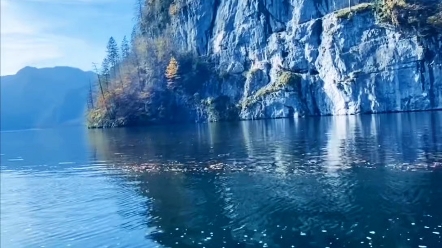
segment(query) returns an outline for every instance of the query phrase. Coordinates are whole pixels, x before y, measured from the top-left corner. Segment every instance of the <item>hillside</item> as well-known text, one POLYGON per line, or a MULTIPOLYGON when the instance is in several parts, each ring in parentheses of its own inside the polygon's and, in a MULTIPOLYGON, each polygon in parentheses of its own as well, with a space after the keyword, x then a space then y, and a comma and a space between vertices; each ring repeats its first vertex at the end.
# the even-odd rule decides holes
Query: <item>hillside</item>
POLYGON ((139 125, 155 123, 215 121, 244 119, 287 118, 312 115, 337 115, 442 109, 442 3, 438 0, 316 0, 312 1, 296 0, 279 1, 267 0, 242 1, 238 0, 149 0, 141 2, 137 17, 138 23, 135 27, 127 54, 118 57, 113 40, 108 47, 109 55, 104 62, 101 92, 93 109, 89 110, 88 121, 90 127, 105 127, 139 125))
POLYGON ((1 77, 1 129, 4 130, 52 127, 61 125, 76 124, 76 125, 84 123, 84 117, 86 109, 86 101, 90 82, 95 80, 95 74, 90 72, 85 72, 76 68, 64 67, 45 68, 41 69, 30 67, 25 67, 14 75, 1 77))

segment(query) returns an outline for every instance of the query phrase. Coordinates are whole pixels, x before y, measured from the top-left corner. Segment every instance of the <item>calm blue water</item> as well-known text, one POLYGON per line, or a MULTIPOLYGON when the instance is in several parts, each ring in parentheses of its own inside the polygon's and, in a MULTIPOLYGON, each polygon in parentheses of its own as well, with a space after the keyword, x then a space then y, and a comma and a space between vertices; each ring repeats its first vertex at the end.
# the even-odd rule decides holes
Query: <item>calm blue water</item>
POLYGON ((294 247, 442 247, 442 112, 366 116, 334 117, 174 126, 105 130, 87 130, 80 128, 1 132, 1 247, 294 247))

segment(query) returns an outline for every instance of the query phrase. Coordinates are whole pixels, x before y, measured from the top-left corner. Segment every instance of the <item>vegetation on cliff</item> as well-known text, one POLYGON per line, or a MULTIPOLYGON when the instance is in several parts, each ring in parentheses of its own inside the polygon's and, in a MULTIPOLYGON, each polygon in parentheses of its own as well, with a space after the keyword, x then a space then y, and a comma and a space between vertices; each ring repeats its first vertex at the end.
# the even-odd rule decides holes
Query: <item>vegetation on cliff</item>
MULTIPOLYGON (((259 90, 254 94, 242 100, 242 108, 246 108, 258 103, 266 96, 270 94, 279 92, 284 89, 287 92, 297 92, 301 90, 301 80, 302 80, 301 76, 295 73, 287 71, 280 71, 278 74, 277 80, 271 84, 267 85, 259 90)), ((253 73, 251 73, 250 78, 257 72, 253 73)))
POLYGON ((374 10, 379 20, 383 23, 387 23, 395 26, 395 27, 410 31, 417 31, 422 35, 430 34, 442 31, 442 2, 439 0, 374 0, 370 3, 363 3, 347 8, 342 9, 336 12, 336 17, 343 19, 347 19, 358 13, 371 10, 374 10))
MULTIPOLYGON (((241 77, 239 72, 234 75, 224 71, 216 71, 223 66, 216 64, 214 56, 206 57, 180 47, 177 43, 173 19, 188 12, 188 0, 136 0, 136 24, 129 39, 123 38, 120 47, 112 36, 107 45, 107 55, 99 66, 95 66, 97 75, 97 87, 90 90, 88 105, 88 126, 92 128, 139 125, 188 121, 199 119, 212 121, 229 120, 238 118, 238 112, 260 102, 267 97, 284 90, 296 92, 300 90, 301 76, 296 73, 281 71, 278 78, 272 78, 272 82, 242 99, 235 99, 235 103, 227 96, 207 91, 216 91, 223 83, 233 77, 241 77)), ((372 2, 364 3, 340 10, 335 13, 338 18, 349 19, 356 14, 372 10, 381 22, 392 25, 396 29, 415 31, 418 36, 440 34, 442 30, 442 3, 438 0, 373 0, 372 2)), ((245 82, 248 76, 253 76, 253 70, 250 74, 242 78, 245 82)), ((244 70, 248 69, 246 64, 244 70)))
POLYGON ((383 0, 383 2, 378 4, 378 12, 381 20, 405 29, 412 29, 418 31, 422 34, 438 32, 442 31, 442 2, 439 0, 383 0))
MULTIPOLYGON (((88 103, 89 109, 87 118, 89 128, 126 126, 179 121, 184 118, 187 105, 193 105, 197 99, 198 91, 202 89, 202 84, 211 80, 213 67, 208 59, 180 49, 178 45, 174 44, 174 36, 171 32, 170 23, 170 15, 176 14, 179 1, 137 0, 136 9, 137 23, 132 32, 130 42, 125 37, 119 48, 115 40, 111 37, 107 45, 107 55, 99 68, 95 64, 95 70, 98 76, 96 92, 92 93, 92 87, 88 103)), ((205 104, 199 100, 197 104, 205 104)))

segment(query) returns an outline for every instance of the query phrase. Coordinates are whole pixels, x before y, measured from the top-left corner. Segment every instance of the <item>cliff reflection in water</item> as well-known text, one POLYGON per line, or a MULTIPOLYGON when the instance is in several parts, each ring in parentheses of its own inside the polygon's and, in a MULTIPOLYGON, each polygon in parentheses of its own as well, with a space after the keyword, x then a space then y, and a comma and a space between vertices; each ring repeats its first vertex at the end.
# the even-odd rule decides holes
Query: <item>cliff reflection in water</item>
POLYGON ((106 130, 90 130, 89 137, 100 159, 113 162, 117 168, 135 167, 145 163, 162 165, 193 166, 204 168, 211 164, 218 163, 246 168, 242 171, 205 170, 181 172, 143 172, 128 170, 129 179, 135 181, 140 194, 146 197, 145 216, 149 232, 146 236, 168 247, 186 247, 222 245, 229 247, 267 246, 272 247, 357 247, 371 244, 376 247, 414 247, 422 244, 422 239, 430 247, 441 244, 441 237, 429 231, 436 230, 442 223, 442 176, 439 170, 442 159, 442 112, 429 113, 421 113, 280 120, 181 126, 175 126, 106 130))
POLYGON ((372 166, 391 166, 404 164, 430 166, 435 162, 440 161, 441 157, 437 152, 442 148, 440 131, 442 127, 441 120, 442 112, 421 113, 308 118, 303 119, 201 124, 202 125, 158 126, 142 128, 104 130, 89 130, 90 141, 103 158, 119 164, 130 164, 135 166, 144 163, 174 164, 201 165, 219 162, 230 164, 247 164, 250 168, 257 169, 271 165, 282 172, 311 165, 315 165, 325 171, 346 168, 351 165, 372 166))

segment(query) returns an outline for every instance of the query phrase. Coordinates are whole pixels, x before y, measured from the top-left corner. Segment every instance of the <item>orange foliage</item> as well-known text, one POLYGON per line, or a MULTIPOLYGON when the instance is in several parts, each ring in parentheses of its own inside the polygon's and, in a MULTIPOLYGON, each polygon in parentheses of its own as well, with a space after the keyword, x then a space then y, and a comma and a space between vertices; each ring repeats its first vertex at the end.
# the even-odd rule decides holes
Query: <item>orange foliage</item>
POLYGON ((179 66, 177 60, 173 57, 172 57, 166 69, 165 76, 166 77, 168 82, 167 86, 168 88, 173 90, 174 89, 177 87, 177 82, 180 78, 179 71, 179 66))

